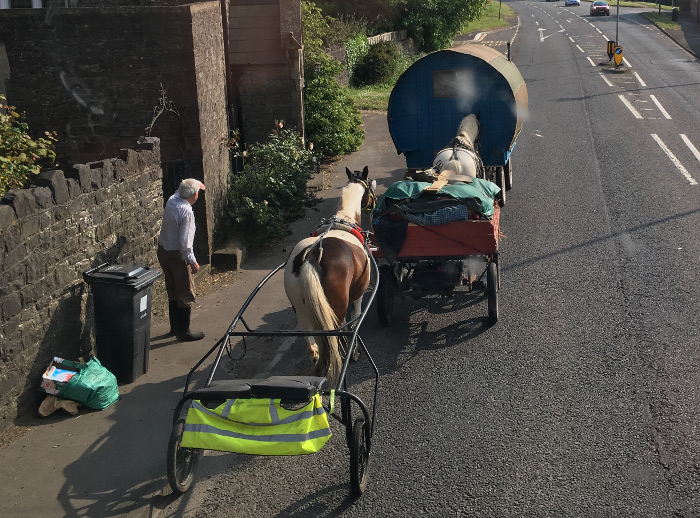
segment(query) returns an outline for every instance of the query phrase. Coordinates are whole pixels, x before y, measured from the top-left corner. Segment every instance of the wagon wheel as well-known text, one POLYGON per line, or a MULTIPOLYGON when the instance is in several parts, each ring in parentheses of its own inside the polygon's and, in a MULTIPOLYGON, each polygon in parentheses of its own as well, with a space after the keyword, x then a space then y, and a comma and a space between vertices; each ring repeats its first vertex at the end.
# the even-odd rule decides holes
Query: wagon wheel
POLYGON ((355 497, 359 497, 366 489, 369 479, 369 454, 367 438, 368 432, 363 418, 358 417, 355 422, 353 428, 353 438, 350 447, 350 473, 352 492, 355 497))
POLYGON ((498 320, 499 316, 498 299, 498 270, 495 262, 491 262, 487 269, 487 285, 486 289, 488 305, 488 319, 490 324, 495 324, 498 320))
POLYGON ((377 304, 378 318, 381 325, 385 327, 390 326, 393 320, 394 290, 394 275, 393 270, 390 265, 382 265, 379 270, 379 280, 377 298, 377 304))
POLYGON ((505 186, 506 190, 512 190, 512 178, 513 174, 512 169, 512 157, 506 163, 504 167, 505 186))
POLYGON ((186 411, 177 420, 172 430, 168 446, 167 459, 167 475, 170 486, 174 493, 181 494, 187 491, 190 487, 193 481, 195 472, 202 453, 201 449, 184 448, 180 446, 185 423, 186 415, 186 411))
POLYGON ((507 187, 506 185, 504 167, 497 167, 495 170, 495 182, 501 189, 498 202, 500 207, 504 207, 506 200, 506 193, 507 187))

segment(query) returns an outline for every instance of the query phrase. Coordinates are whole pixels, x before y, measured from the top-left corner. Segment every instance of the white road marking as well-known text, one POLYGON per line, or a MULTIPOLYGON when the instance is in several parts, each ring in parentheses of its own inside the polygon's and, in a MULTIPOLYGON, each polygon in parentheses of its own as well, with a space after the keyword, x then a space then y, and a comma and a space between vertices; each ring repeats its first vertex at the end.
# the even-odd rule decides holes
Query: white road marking
POLYGON ((575 46, 580 50, 581 53, 585 53, 585 51, 578 45, 575 46))
POLYGON ((685 178, 689 181, 690 185, 697 185, 696 181, 689 173, 686 169, 670 150, 656 134, 651 134, 651 136, 657 143, 666 154, 672 162, 685 178))
POLYGON ((481 33, 477 33, 472 40, 477 42, 484 38, 487 34, 488 33, 483 32, 479 32, 481 33))
POLYGON ((649 96, 657 106, 666 119, 670 119, 672 118, 659 102, 654 95, 649 96))
MULTIPOLYGON (((287 351, 295 342, 298 337, 294 336, 290 336, 282 343, 273 359, 266 365, 265 369, 267 375, 261 377, 266 377, 270 375, 268 374, 272 369, 283 356, 283 353, 287 351)), ((298 325, 294 328, 298 330, 298 325)))
POLYGON ((605 81, 608 86, 613 87, 614 85, 601 73, 599 73, 599 74, 604 81, 605 81))
POLYGON ((628 62, 626 58, 623 57, 623 63, 625 63, 628 68, 632 68, 632 65, 628 62))
POLYGON ((633 74, 637 79, 641 86, 647 86, 641 78, 637 72, 634 72, 633 74))
POLYGON ((596 65, 591 58, 587 56, 587 58, 591 64, 591 65, 595 67, 596 65))
POLYGON ((643 119, 643 117, 631 104, 625 97, 624 95, 620 95, 618 96, 623 103, 632 113, 637 119, 643 119))
POLYGON ((700 152, 692 143, 685 134, 680 134, 681 137, 698 161, 700 161, 700 152))

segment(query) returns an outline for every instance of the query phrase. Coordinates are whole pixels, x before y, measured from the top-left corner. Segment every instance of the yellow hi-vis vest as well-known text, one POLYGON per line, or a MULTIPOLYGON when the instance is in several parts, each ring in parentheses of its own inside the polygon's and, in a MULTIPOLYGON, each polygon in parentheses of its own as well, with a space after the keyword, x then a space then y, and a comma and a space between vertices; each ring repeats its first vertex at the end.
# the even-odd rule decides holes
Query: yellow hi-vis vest
POLYGON ((316 394, 308 404, 297 410, 287 410, 280 405, 280 399, 229 399, 214 409, 208 409, 195 399, 188 411, 181 442, 181 447, 215 450, 260 455, 296 455, 314 453, 320 450, 332 436, 325 410, 322 405, 320 394, 316 394))

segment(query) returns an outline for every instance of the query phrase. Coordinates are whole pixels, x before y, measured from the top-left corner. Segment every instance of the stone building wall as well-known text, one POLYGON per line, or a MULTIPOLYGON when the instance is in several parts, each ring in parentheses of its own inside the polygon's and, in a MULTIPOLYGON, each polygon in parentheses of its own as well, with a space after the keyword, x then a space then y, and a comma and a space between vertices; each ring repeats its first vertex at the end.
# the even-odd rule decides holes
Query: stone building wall
POLYGON ((235 84, 240 116, 240 128, 247 143, 264 141, 271 132, 275 120, 284 120, 286 127, 294 128, 303 135, 303 114, 302 91, 303 86, 301 5, 299 0, 231 0, 229 19, 229 52, 233 83, 235 84))
MULTIPOLYGON (((8 191, 0 203, 0 431, 9 425, 20 410, 35 412, 43 395, 39 388, 42 373, 54 355, 74 360, 92 350, 93 317, 89 287, 83 282, 82 273, 105 262, 158 267, 156 251, 163 210, 161 185, 162 177, 158 139, 149 139, 132 149, 122 150, 119 157, 76 166, 70 169, 44 172, 36 180, 37 187, 8 191)), ((160 278, 154 285, 154 306, 165 304, 164 287, 160 278)))
POLYGON ((182 178, 193 177, 203 180, 208 187, 204 203, 198 204, 195 213, 198 229, 195 242, 195 252, 200 264, 208 264, 212 251, 212 238, 217 215, 224 203, 230 160, 221 143, 228 135, 224 34, 220 3, 216 0, 176 5, 178 0, 162 0, 143 6, 126 5, 135 3, 118 0, 96 7, 93 0, 80 0, 81 7, 41 9, 0 10, 0 41, 4 41, 10 71, 7 86, 8 102, 26 113, 30 131, 36 136, 49 129, 58 132, 58 165, 88 162, 114 156, 123 148, 127 148, 149 128, 149 135, 160 137, 164 175, 163 198, 172 194, 182 178))

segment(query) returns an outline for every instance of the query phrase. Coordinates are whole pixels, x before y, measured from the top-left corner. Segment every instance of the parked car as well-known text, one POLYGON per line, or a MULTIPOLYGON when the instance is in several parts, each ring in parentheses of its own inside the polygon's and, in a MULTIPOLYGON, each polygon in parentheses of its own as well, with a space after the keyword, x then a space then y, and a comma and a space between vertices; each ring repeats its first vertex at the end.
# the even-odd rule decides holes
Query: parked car
POLYGON ((610 16, 610 10, 608 5, 606 1, 602 0, 596 0, 591 4, 590 11, 590 16, 599 15, 605 15, 610 16))
POLYGON ((565 6, 580 6, 580 0, 565 0, 564 5, 565 6))

